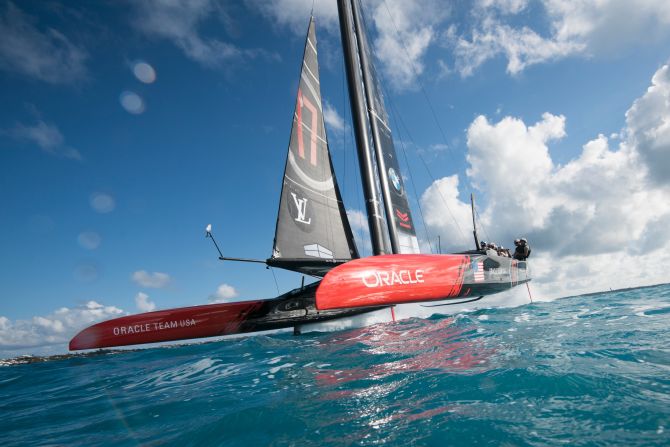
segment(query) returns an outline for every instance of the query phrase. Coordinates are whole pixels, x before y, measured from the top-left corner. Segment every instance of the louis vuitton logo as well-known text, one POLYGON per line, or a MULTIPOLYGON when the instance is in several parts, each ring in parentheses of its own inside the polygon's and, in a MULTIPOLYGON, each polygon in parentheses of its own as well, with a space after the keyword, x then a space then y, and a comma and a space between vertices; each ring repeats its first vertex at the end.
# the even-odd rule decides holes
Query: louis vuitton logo
POLYGON ((303 198, 298 199, 296 193, 291 192, 295 205, 297 210, 298 216, 295 220, 304 224, 311 225, 311 218, 306 220, 306 211, 308 199, 303 198))

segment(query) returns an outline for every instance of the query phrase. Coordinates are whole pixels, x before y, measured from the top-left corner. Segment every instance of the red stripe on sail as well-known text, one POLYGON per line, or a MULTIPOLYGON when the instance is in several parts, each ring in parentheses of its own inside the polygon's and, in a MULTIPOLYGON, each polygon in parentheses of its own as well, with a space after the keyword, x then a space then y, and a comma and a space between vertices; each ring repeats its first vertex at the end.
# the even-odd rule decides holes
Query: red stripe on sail
POLYGON ((237 333, 242 323, 249 317, 251 313, 260 309, 265 301, 251 301, 247 302, 225 303, 172 309, 126 316, 102 322, 89 327, 80 332, 70 341, 69 350, 94 349, 98 348, 170 341, 194 338, 217 336, 237 333))
POLYGON ((443 255, 397 254, 395 255, 377 256, 354 260, 333 269, 323 279, 316 292, 316 305, 319 310, 369 306, 438 300, 460 295, 465 273, 469 266, 470 258, 464 255, 443 255))

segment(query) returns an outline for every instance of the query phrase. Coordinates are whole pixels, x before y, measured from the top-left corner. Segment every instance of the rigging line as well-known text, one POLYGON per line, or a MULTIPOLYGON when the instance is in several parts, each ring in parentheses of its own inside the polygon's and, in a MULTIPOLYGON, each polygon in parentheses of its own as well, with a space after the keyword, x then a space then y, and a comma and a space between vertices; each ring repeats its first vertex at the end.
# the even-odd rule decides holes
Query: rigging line
POLYGON ((483 231, 486 237, 489 242, 492 242, 492 240, 489 235, 482 223, 481 218, 475 206, 475 214, 480 227, 483 231))
MULTIPOLYGON (((449 207, 447 202, 443 195, 439 185, 437 185, 437 190, 442 200, 454 223, 458 229, 464 241, 467 241, 468 239, 463 232, 457 220, 449 207)), ((429 176, 434 184, 436 181, 429 168, 425 160, 421 155, 422 154, 417 153, 417 155, 422 162, 429 176)))
MULTIPOLYGON (((449 150, 452 161, 455 164, 453 153, 451 146, 447 144, 446 137, 441 127, 423 86, 414 67, 411 63, 407 49, 401 38, 402 44, 418 83, 421 88, 422 92, 430 107, 431 112, 446 145, 449 150)), ((450 209, 439 187, 437 189, 444 204, 447 209, 464 241, 468 240, 450 209)), ((397 113, 398 118, 414 147, 418 147, 414 141, 401 115, 397 113)), ((433 182, 435 182, 435 178, 432 175, 425 161, 421 155, 417 153, 433 182)), ((398 35, 401 35, 397 28, 385 1, 384 3, 392 23, 395 28, 398 35)), ((363 14, 363 23, 368 35, 370 35, 365 18, 365 14, 363 14)), ((369 46, 370 50, 376 58, 376 54, 373 46, 369 46)), ((393 109, 393 102, 388 95, 389 103, 393 109)), ((383 82, 383 77, 381 73, 377 73, 380 78, 383 82)), ((419 207, 421 211, 420 204, 419 207)))
MULTIPOLYGON (((393 101, 389 100, 390 106, 401 125, 414 147, 418 147, 417 146, 407 126, 401 116, 395 108, 393 101)), ((438 186, 437 190, 447 210, 455 224, 461 235, 464 241, 468 240, 457 221, 441 191, 438 186)), ((425 160, 420 153, 416 152, 416 154, 422 162, 427 172, 433 183, 436 181, 430 170, 425 160)), ((420 204, 419 206, 420 210, 421 210, 420 204)))
MULTIPOLYGON (((410 166, 405 148, 404 142, 401 138, 399 142, 400 142, 409 176, 413 187, 415 199, 422 222, 425 235, 428 242, 431 253, 434 252, 431 240, 425 220, 423 211, 415 183, 411 166, 410 166)), ((392 114, 392 118, 395 123, 396 130, 401 128, 397 125, 399 113, 395 107, 390 95, 387 95, 387 100, 391 109, 392 114)), ((385 84, 383 75, 379 72, 374 73, 379 77, 379 88, 382 89, 384 84, 385 84)), ((362 14, 363 27, 365 28, 365 32, 368 36, 370 35, 366 20, 365 19, 365 14, 362 14)), ((372 46, 368 45, 373 57, 377 57, 375 51, 372 46)), ((382 122, 388 129, 388 124, 382 122)), ((412 144, 416 147, 416 145, 412 140, 412 144)), ((411 136, 409 136, 409 137, 411 141, 411 136)))
MULTIPOLYGON (((467 238, 464 233, 457 220, 451 210, 438 185, 437 190, 441 198, 443 203, 460 233, 464 241, 467 241, 467 238)), ((416 154, 422 162, 427 172, 433 183, 435 183, 435 179, 430 170, 425 160, 420 153, 416 152, 416 154)), ((416 147, 416 144, 413 139, 405 123, 401 116, 398 116, 400 122, 402 126, 409 138, 413 145, 416 147)), ((394 108, 394 106, 391 107, 394 108)))
POLYGON ((440 124, 433 106, 421 81, 418 73, 415 68, 404 40, 395 22, 388 6, 386 0, 382 0, 391 22, 401 43, 409 65, 424 97, 429 107, 432 116, 439 130, 445 145, 446 145, 453 163, 457 166, 457 163, 452 149, 440 124))
MULTIPOLYGON (((423 210, 414 180, 413 172, 408 159, 407 152, 405 146, 405 142, 401 139, 399 139, 400 144, 408 171, 411 184, 413 188, 415 198, 423 226, 424 231, 430 248, 431 253, 434 253, 433 245, 432 244, 430 235, 425 220, 423 210)), ((400 128, 397 125, 397 111, 391 100, 389 102, 392 114, 392 118, 396 123, 396 128, 400 128)))
POLYGON ((475 213, 476 219, 479 225, 479 226, 483 231, 488 241, 492 241, 489 234, 488 233, 482 222, 481 216, 479 214, 477 209, 475 207, 475 213))
MULTIPOLYGON (((457 220, 451 210, 439 187, 438 186, 437 190, 447 210, 464 240, 467 241, 467 238, 463 232, 457 220)), ((405 132, 412 143, 416 148, 417 146, 407 126, 399 113, 395 113, 405 132)), ((416 152, 416 154, 422 162, 427 172, 433 183, 436 181, 430 170, 425 160, 420 153, 416 152)), ((395 105, 394 107, 393 101, 388 101, 391 106, 392 110, 395 110, 395 105)))
POLYGON ((268 267, 272 273, 276 287, 277 291, 277 295, 280 295, 280 291, 279 289, 277 280, 273 267, 269 266, 268 267))

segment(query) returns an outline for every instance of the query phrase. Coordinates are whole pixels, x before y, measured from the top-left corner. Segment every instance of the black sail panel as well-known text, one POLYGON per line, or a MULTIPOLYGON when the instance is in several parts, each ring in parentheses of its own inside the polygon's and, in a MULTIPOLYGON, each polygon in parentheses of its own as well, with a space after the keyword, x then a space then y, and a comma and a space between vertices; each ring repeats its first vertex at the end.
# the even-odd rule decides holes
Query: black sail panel
POLYGON ((390 127, 389 120, 380 83, 373 62, 373 58, 364 28, 360 34, 359 50, 366 53, 367 69, 370 78, 367 86, 372 100, 368 102, 370 120, 375 122, 377 126, 372 126, 374 135, 381 149, 383 161, 378 160, 378 165, 384 169, 388 180, 387 188, 390 192, 391 212, 392 216, 386 216, 393 221, 397 233, 400 253, 416 253, 420 252, 414 224, 403 179, 400 169, 390 127))
POLYGON ((315 261, 335 265, 339 262, 359 257, 356 248, 334 173, 328 146, 322 107, 314 22, 311 18, 307 37, 284 175, 271 264, 277 266, 313 274, 315 261), (300 260, 305 260, 303 269, 300 260))

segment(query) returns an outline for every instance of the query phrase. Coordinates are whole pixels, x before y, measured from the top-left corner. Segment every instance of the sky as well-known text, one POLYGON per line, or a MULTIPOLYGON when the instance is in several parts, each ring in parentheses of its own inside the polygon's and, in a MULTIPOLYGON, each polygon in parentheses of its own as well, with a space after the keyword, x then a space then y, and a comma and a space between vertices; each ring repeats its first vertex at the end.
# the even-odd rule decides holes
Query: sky
MULTIPOLYGON (((96 321, 137 312, 222 301, 273 297, 300 284, 301 276, 252 264, 221 263, 204 230, 208 223, 225 255, 265 259, 270 255, 306 28, 314 6, 328 137, 337 176, 360 250, 369 255, 364 207, 355 154, 335 0, 149 0, 142 2, 64 2, 55 1, 0 1, 0 269, 0 354, 15 355, 59 347, 81 328, 96 321)), ((442 251, 471 249, 469 194, 476 196, 482 238, 509 247, 514 237, 527 236, 532 247, 533 295, 541 299, 670 281, 664 267, 670 263, 670 29, 670 3, 659 0, 491 0, 448 2, 434 0, 363 0, 363 11, 384 88, 396 144, 424 252, 436 251, 438 235, 442 251)))

